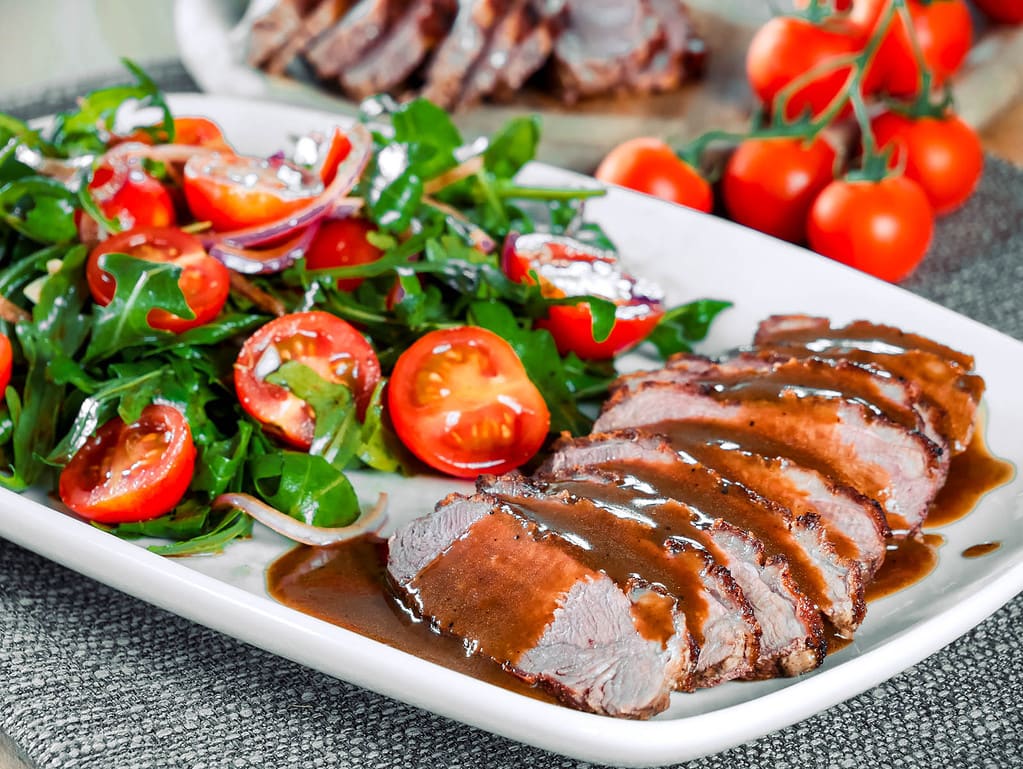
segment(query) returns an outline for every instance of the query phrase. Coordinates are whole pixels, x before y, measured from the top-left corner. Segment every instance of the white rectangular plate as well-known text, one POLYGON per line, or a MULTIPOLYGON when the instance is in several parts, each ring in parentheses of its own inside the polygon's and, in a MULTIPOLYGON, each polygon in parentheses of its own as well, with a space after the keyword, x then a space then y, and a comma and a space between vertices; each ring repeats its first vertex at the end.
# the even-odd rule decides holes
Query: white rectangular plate
MULTIPOLYGON (((915 586, 872 604, 853 644, 830 657, 819 671, 794 679, 729 684, 692 694, 675 694, 669 710, 649 722, 615 720, 543 703, 467 677, 282 606, 267 596, 263 577, 266 566, 290 545, 259 525, 252 541, 233 544, 220 556, 168 560, 102 532, 57 510, 43 492, 0 493, 0 535, 102 582, 195 621, 337 677, 492 732, 587 761, 635 766, 674 763, 719 751, 797 721, 859 693, 919 661, 969 630, 1023 589, 1023 481, 1018 478, 986 496, 970 516, 939 531, 946 539, 936 571, 915 586), (967 546, 987 541, 1000 541, 1002 546, 986 557, 968 560, 959 555, 967 546)), ((985 397, 988 442, 993 453, 1019 466, 1023 461, 1023 409, 1018 398, 1023 344, 914 295, 787 244, 724 221, 619 189, 592 203, 589 215, 607 229, 635 273, 661 282, 673 303, 700 297, 726 298, 736 304, 716 322, 704 350, 715 351, 750 342, 757 321, 773 313, 796 312, 827 315, 840 324, 860 317, 897 325, 973 354, 989 388, 985 397)), ((335 119, 327 113, 241 100, 180 94, 170 101, 176 114, 205 114, 218 121, 239 150, 266 155, 286 145, 286 136, 329 126, 335 119)), ((355 481, 366 502, 384 488, 391 494, 391 526, 428 511, 447 492, 467 485, 434 477, 403 479, 390 475, 359 474, 355 481)), ((559 184, 583 183, 583 177, 543 165, 527 169, 530 181, 559 184)))

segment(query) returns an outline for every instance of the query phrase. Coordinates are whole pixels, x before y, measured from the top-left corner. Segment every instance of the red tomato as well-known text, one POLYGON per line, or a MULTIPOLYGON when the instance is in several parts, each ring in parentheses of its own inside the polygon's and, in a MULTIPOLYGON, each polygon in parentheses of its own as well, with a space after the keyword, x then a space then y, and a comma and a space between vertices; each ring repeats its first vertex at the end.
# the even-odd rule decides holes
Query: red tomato
MULTIPOLYGON (((932 85, 939 86, 959 69, 970 48, 972 40, 972 22, 965 0, 943 0, 925 3, 920 0, 907 0, 907 5, 913 24, 913 28, 925 62, 932 73, 932 85)), ((900 16, 896 14, 879 48, 874 62, 867 76, 868 81, 878 83, 880 88, 895 96, 911 96, 918 93, 920 74, 909 33, 900 16)), ((850 20, 867 34, 872 31, 890 0, 855 0, 850 20)))
POLYGON ((975 4, 989 17, 995 21, 1010 24, 1016 24, 1023 23, 1023 0, 974 0, 975 4))
POLYGON ((13 353, 11 343, 6 335, 0 334, 0 399, 3 399, 3 393, 11 380, 13 353))
POLYGON ((632 277, 623 273, 615 256, 567 238, 540 234, 522 235, 506 246, 503 264, 506 274, 519 283, 534 282, 534 274, 539 280, 542 293, 551 298, 591 295, 610 300, 617 304, 614 324, 608 338, 600 341, 595 340, 592 328, 593 317, 589 304, 555 305, 549 308, 547 318, 537 321, 536 325, 550 331, 561 355, 572 352, 584 359, 608 359, 638 344, 648 336, 664 314, 664 309, 659 297, 643 296, 632 277))
POLYGON ((195 116, 183 116, 174 119, 175 134, 174 143, 202 147, 222 152, 233 152, 232 147, 228 144, 220 127, 217 123, 207 118, 195 116))
POLYGON ((116 220, 124 231, 139 227, 169 227, 176 223, 175 207, 171 194, 163 184, 145 172, 137 162, 131 162, 124 185, 110 195, 105 195, 103 188, 114 179, 114 172, 109 165, 99 165, 88 185, 101 212, 109 219, 116 220))
POLYGON ((776 237, 798 243, 805 241, 807 215, 817 194, 833 180, 836 153, 828 141, 819 137, 808 143, 796 138, 753 138, 742 142, 729 160, 722 181, 724 203, 730 217, 737 222, 776 237))
POLYGON ((347 136, 339 129, 335 128, 323 154, 323 158, 319 165, 318 173, 324 185, 328 185, 334 180, 339 164, 347 157, 351 150, 351 143, 347 136))
POLYGON ((895 282, 908 276, 924 257, 933 233, 933 214, 925 194, 917 183, 901 175, 877 181, 834 181, 823 190, 812 206, 808 224, 808 238, 811 248, 821 254, 885 280, 895 282))
POLYGON ((625 142, 612 149, 600 164, 595 174, 597 179, 608 184, 615 184, 708 213, 713 207, 712 191, 707 181, 691 166, 680 158, 668 144, 656 138, 640 137, 625 142))
POLYGON ((883 148, 892 145, 894 149, 892 165, 905 161, 905 175, 921 185, 936 214, 948 213, 963 204, 975 189, 983 170, 983 150, 979 139, 975 132, 957 116, 911 118, 890 112, 885 112, 875 118, 871 124, 878 147, 883 148))
POLYGON ((428 466, 453 476, 470 478, 482 473, 502 473, 521 465, 537 453, 548 433, 550 416, 545 402, 511 346, 496 334, 474 326, 434 331, 420 338, 399 357, 388 386, 388 408, 395 430, 405 445, 428 466))
POLYGON ((192 319, 183 318, 164 310, 153 309, 146 320, 152 328, 178 333, 206 324, 219 314, 228 297, 230 289, 230 273, 222 263, 208 255, 197 238, 178 229, 169 228, 141 228, 113 235, 92 249, 87 262, 86 277, 94 300, 101 305, 109 304, 115 293, 116 284, 113 276, 104 270, 100 263, 102 256, 111 253, 123 253, 133 257, 153 262, 170 262, 182 268, 178 283, 188 305, 196 316, 192 319))
POLYGON ((363 336, 347 322, 327 312, 311 311, 286 315, 270 321, 245 341, 234 366, 235 387, 242 407, 269 432, 291 445, 304 450, 310 448, 315 432, 315 415, 308 403, 281 386, 267 382, 264 378, 286 361, 293 360, 308 366, 327 381, 346 384, 352 391, 360 413, 364 411, 381 374, 379 362, 373 349, 363 336))
POLYGON ((197 221, 209 221, 217 231, 227 231, 269 223, 284 218, 309 204, 323 191, 323 185, 318 176, 290 163, 219 154, 194 156, 185 164, 183 188, 189 208, 197 221))
POLYGON ((172 406, 155 404, 146 407, 137 421, 127 425, 119 416, 109 421, 76 452, 62 471, 59 480, 59 496, 66 505, 83 518, 109 524, 148 520, 169 513, 183 497, 192 479, 196 454, 189 427, 180 411, 172 406))
MULTIPOLYGON (((367 235, 376 230, 367 220, 351 217, 327 221, 321 227, 306 253, 306 267, 310 270, 316 270, 361 265, 376 261, 383 255, 382 251, 367 240, 367 235)), ((362 282, 363 278, 338 278, 337 287, 343 291, 354 291, 362 282)))
MULTIPOLYGON (((771 108, 778 94, 788 85, 811 70, 824 67, 828 61, 858 53, 862 46, 862 39, 855 28, 841 23, 815 24, 808 20, 796 17, 779 16, 770 20, 757 31, 748 49, 746 63, 747 76, 753 92, 763 104, 771 108)), ((787 119, 795 119, 808 109, 815 117, 823 112, 841 91, 851 72, 851 66, 837 66, 814 78, 790 96, 784 113, 787 119)))

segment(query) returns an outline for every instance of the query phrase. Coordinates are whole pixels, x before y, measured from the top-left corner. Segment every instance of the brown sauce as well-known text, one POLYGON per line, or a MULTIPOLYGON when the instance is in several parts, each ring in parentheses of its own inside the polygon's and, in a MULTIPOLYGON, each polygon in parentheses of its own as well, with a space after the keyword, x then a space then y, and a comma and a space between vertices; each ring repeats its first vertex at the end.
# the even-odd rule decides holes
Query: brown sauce
POLYGON ((945 525, 961 519, 973 509, 984 494, 1011 481, 1015 474, 1015 469, 1011 463, 996 458, 991 455, 983 438, 979 424, 966 451, 952 457, 948 479, 931 506, 925 525, 929 527, 945 525))
POLYGON ((866 599, 871 601, 893 594, 918 582, 928 575, 938 563, 938 550, 946 540, 939 534, 925 533, 919 538, 908 536, 904 534, 894 536, 889 539, 885 561, 866 588, 866 599))
POLYGON ((967 558, 978 558, 989 554, 995 551, 1001 546, 1001 542, 995 541, 991 542, 979 543, 966 548, 961 553, 962 557, 967 558))

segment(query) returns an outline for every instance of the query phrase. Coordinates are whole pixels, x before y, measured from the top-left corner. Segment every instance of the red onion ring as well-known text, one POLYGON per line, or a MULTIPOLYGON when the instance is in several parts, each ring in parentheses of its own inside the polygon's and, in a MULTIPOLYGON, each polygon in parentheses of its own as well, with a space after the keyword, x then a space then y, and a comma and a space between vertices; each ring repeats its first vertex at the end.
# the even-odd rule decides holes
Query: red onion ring
POLYGON ((321 222, 317 220, 278 246, 260 250, 242 247, 228 241, 214 241, 208 248, 209 254, 223 263, 228 269, 245 274, 265 274, 279 272, 294 264, 297 260, 304 257, 306 252, 319 230, 321 222))
POLYGON ((366 533, 377 533, 386 522, 386 494, 381 493, 375 506, 369 511, 365 513, 354 523, 345 527, 328 528, 312 526, 289 516, 250 495, 241 493, 227 493, 219 496, 213 501, 212 508, 228 507, 238 509, 275 531, 297 542, 314 546, 325 546, 349 540, 366 533))

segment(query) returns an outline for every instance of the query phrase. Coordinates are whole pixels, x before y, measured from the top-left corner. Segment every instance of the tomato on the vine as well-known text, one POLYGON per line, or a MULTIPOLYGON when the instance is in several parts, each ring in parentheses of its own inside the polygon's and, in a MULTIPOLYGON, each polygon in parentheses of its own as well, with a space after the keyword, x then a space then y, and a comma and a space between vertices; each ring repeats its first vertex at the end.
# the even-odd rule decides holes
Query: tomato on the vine
POLYGON ((729 159, 722 180, 722 190, 725 207, 733 220, 776 237, 798 243, 805 241, 807 215, 817 194, 833 180, 836 152, 825 138, 817 137, 808 142, 799 138, 777 137, 773 138, 753 138, 743 141, 729 159))
POLYGON ((1023 0, 974 0, 975 4, 989 17, 995 21, 1010 24, 1016 24, 1023 23, 1023 0))
POLYGON ((920 184, 928 198, 936 214, 948 213, 963 204, 975 189, 983 171, 983 150, 978 136, 966 123, 952 113, 941 117, 909 117, 892 112, 884 112, 871 120, 871 127, 879 150, 890 146, 894 149, 891 162, 894 168, 904 162, 906 176, 920 184))
POLYGON ((524 283, 538 280, 543 294, 556 299, 591 295, 612 301, 616 305, 614 322, 609 337, 599 341, 594 336, 592 311, 588 303, 549 306, 547 317, 536 321, 536 326, 550 332, 561 355, 573 353, 583 359, 592 360, 608 359, 644 341, 664 315, 664 308, 659 296, 649 287, 638 289, 636 280, 622 271, 616 256, 567 238, 536 233, 520 236, 506 245, 503 261, 504 272, 513 280, 524 283))
POLYGON ((388 385, 388 410, 397 435, 417 457, 432 468, 457 477, 473 478, 481 473, 502 473, 524 464, 539 450, 548 434, 550 419, 548 407, 510 344, 496 334, 475 326, 432 331, 419 339, 399 357, 388 385))
MULTIPOLYGON (((906 0, 915 36, 925 63, 932 74, 932 85, 939 86, 959 69, 970 48, 972 40, 972 23, 966 0, 942 0, 935 2, 924 2, 920 0, 906 0)), ((900 15, 896 14, 878 49, 876 57, 867 74, 867 81, 877 83, 879 88, 894 96, 912 96, 920 91, 920 74, 910 34, 900 15)), ((881 19, 890 0, 855 0, 850 17, 851 22, 869 35, 881 19)))
MULTIPOLYGON (((306 255, 306 267, 310 270, 318 270, 362 265, 377 261, 383 255, 383 251, 369 242, 367 236, 376 229, 369 221, 360 218, 348 217, 343 219, 329 220, 322 225, 308 249, 306 255)), ((363 278, 338 278, 337 287, 343 291, 354 291, 362 282, 363 278)))
POLYGON ((364 413, 381 374, 379 361, 369 342, 350 324, 334 315, 319 310, 285 315, 268 322, 245 341, 234 364, 234 381, 239 400, 245 411, 262 424, 265 430, 295 447, 308 450, 315 435, 315 415, 310 405, 283 386, 266 381, 266 377, 287 361, 296 361, 312 369, 326 381, 343 384, 350 388, 360 413, 364 413))
POLYGON ((169 227, 177 223, 174 202, 169 190, 158 180, 143 170, 139 164, 133 162, 129 164, 123 184, 110 194, 106 194, 106 187, 115 182, 115 171, 108 165, 101 165, 95 169, 88 186, 99 209, 106 218, 117 221, 123 231, 141 227, 169 227))
POLYGON ((185 164, 183 187, 189 209, 197 220, 210 222, 216 231, 229 231, 269 223, 286 217, 311 203, 323 191, 324 186, 318 175, 287 162, 216 153, 207 155, 195 155, 185 164))
POLYGON ((640 137, 622 143, 611 150, 601 162, 595 173, 597 179, 608 184, 615 184, 704 212, 710 212, 713 206, 713 197, 710 185, 690 164, 680 158, 667 143, 659 139, 648 137, 640 137))
POLYGON ((925 194, 917 183, 903 176, 892 176, 878 181, 856 180, 835 180, 822 191, 812 206, 808 222, 808 240, 811 248, 821 254, 885 280, 895 282, 907 277, 924 257, 932 236, 934 219, 932 210, 925 194))
POLYGON ((778 16, 767 22, 756 32, 747 52, 746 64, 747 76, 753 92, 763 104, 770 108, 781 91, 813 69, 821 72, 791 94, 784 112, 785 119, 794 119, 808 111, 816 118, 840 95, 852 71, 851 63, 840 64, 837 60, 855 55, 862 49, 862 39, 855 27, 836 21, 818 24, 800 17, 778 16), (827 62, 835 62, 835 67, 829 67, 827 62))
POLYGON ((102 268, 101 259, 109 253, 120 253, 153 262, 168 262, 183 268, 178 283, 186 302, 195 317, 190 319, 180 317, 162 309, 153 309, 146 319, 152 328, 178 333, 206 324, 219 314, 228 297, 230 289, 230 273, 220 261, 208 255, 201 242, 194 236, 172 227, 147 227, 134 229, 114 235, 93 248, 89 255, 86 267, 86 278, 94 300, 101 305, 108 305, 115 294, 116 284, 114 277, 102 268))
POLYGON ((0 334, 0 399, 2 399, 5 390, 11 379, 13 366, 13 353, 12 346, 8 337, 4 334, 0 334))
POLYGON ((160 404, 152 404, 144 408, 139 418, 128 425, 118 416, 105 423, 73 456, 60 474, 58 489, 61 500, 78 515, 89 520, 109 524, 148 520, 166 514, 176 506, 187 490, 192 478, 196 453, 188 423, 176 407, 160 404))

